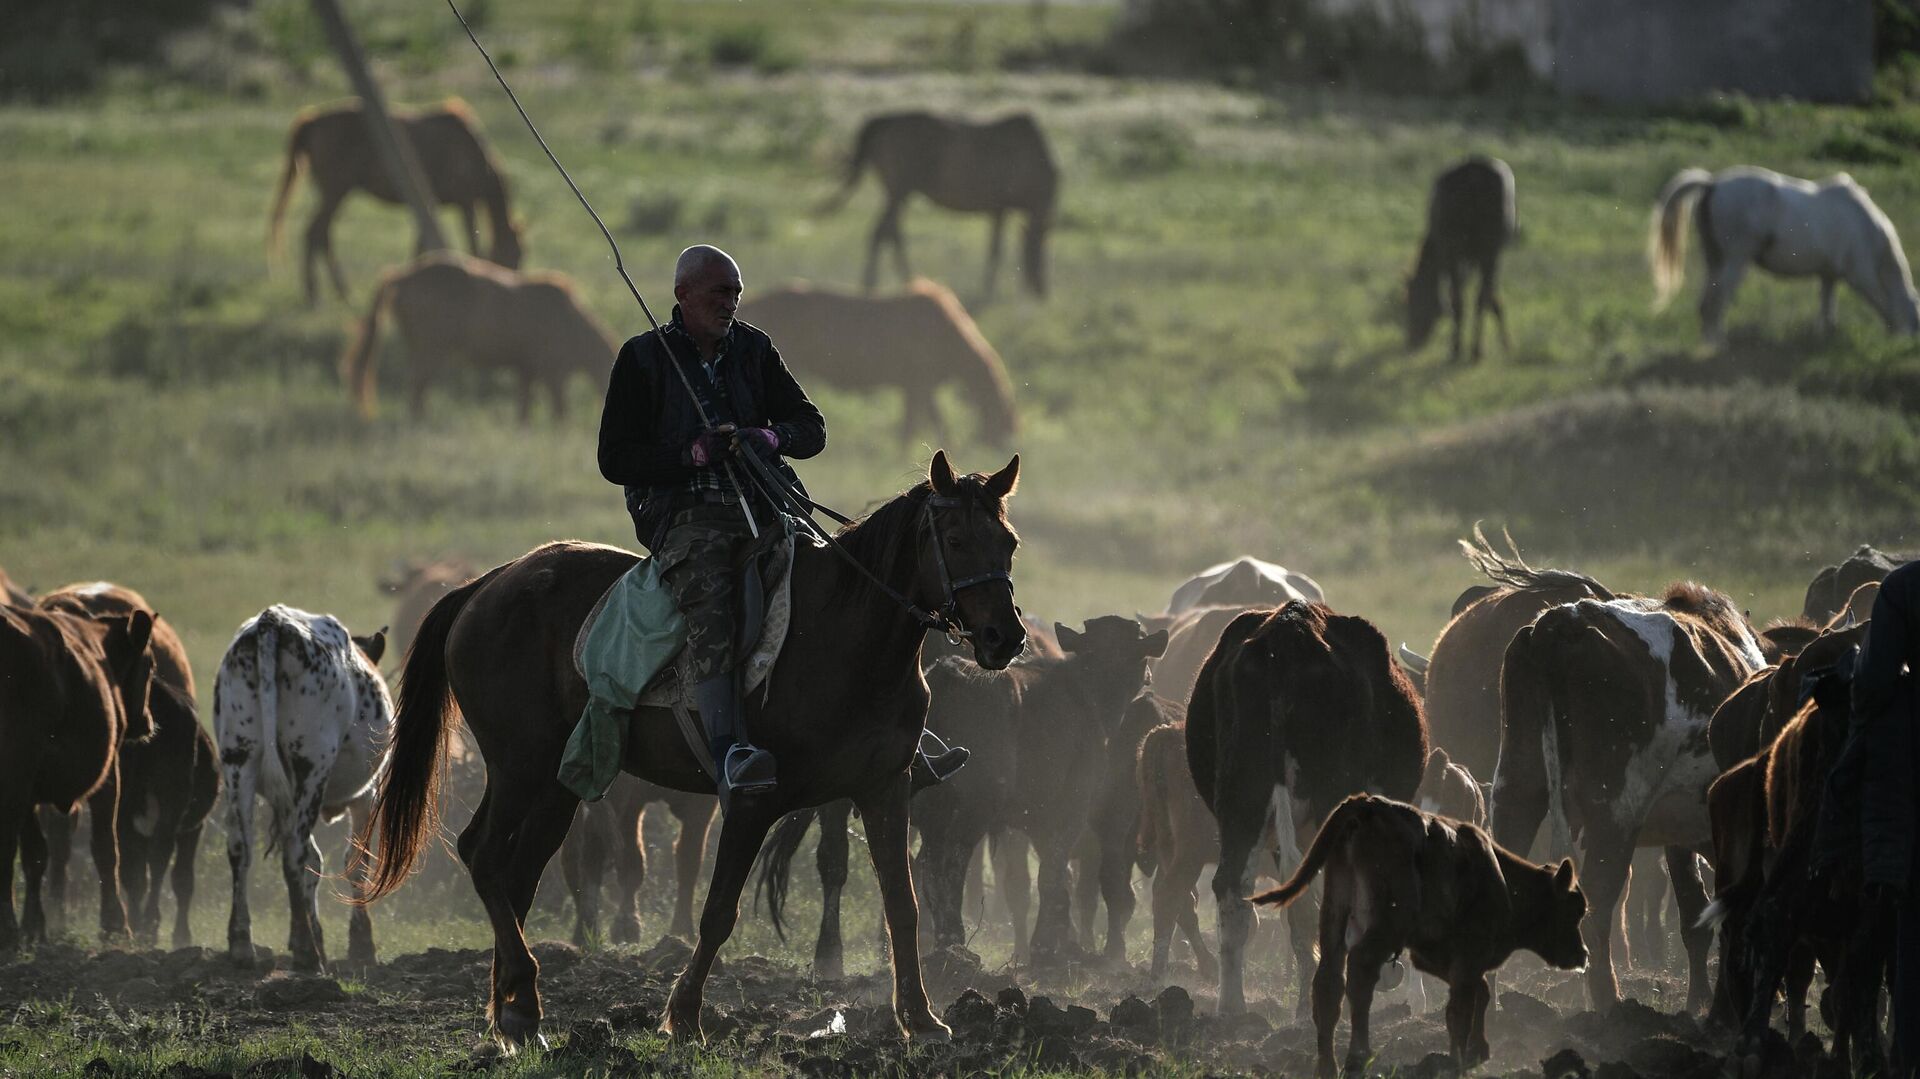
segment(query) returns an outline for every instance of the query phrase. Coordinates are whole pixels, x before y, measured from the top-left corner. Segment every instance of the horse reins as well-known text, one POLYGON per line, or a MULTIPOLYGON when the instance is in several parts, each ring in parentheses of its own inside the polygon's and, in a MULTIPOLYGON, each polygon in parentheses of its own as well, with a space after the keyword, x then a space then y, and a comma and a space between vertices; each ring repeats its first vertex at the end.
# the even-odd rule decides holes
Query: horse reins
MULTIPOLYGON (((894 601, 900 604, 925 629, 943 633, 956 643, 973 636, 959 619, 957 593, 965 588, 1003 580, 1013 589, 1009 571, 989 571, 954 581, 945 562, 939 530, 933 519, 933 507, 961 505, 961 498, 931 494, 924 505, 924 523, 932 535, 936 561, 942 581, 944 601, 938 612, 927 612, 877 576, 815 522, 810 511, 819 510, 843 525, 852 525, 852 519, 797 493, 751 449, 742 447, 736 434, 732 444, 743 451, 738 455, 750 464, 746 471, 779 510, 782 503, 793 510, 811 537, 833 550, 894 601)), ((665 351, 704 428, 711 431, 713 423, 666 335, 626 269, 616 240, 546 141, 454 2, 446 1, 545 154, 597 225, 614 255, 615 269, 635 299, 665 351)), ((721 462, 738 498, 754 539, 760 535, 747 494, 730 461, 721 462)))

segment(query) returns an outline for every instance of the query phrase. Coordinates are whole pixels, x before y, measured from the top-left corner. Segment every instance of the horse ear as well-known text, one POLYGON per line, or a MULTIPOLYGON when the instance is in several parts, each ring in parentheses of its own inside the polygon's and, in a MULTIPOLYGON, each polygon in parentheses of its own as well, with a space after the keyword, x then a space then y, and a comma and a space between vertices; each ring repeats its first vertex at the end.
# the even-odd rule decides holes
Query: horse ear
POLYGON ((986 482, 986 490, 999 499, 1004 499, 1014 494, 1017 488, 1020 463, 1020 456, 1016 453, 1005 467, 988 478, 986 482))
POLYGON ((956 493, 957 479, 943 449, 936 451, 931 464, 929 478, 934 493, 950 497, 956 493))

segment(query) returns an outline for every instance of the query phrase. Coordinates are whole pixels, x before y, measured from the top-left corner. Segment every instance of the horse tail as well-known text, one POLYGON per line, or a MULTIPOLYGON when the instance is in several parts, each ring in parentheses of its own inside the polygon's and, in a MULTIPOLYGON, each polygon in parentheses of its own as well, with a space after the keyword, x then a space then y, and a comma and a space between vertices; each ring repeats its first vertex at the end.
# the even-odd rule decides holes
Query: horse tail
POLYGON ((853 151, 849 158, 846 172, 841 188, 818 207, 817 212, 824 215, 835 213, 842 208, 851 197, 870 161, 882 122, 883 118, 877 117, 866 120, 861 127, 856 137, 853 151))
POLYGON ((369 878, 351 902, 363 906, 389 895, 408 878, 429 835, 439 831, 438 809, 442 759, 453 702, 446 667, 446 646, 453 624, 477 591, 500 572, 500 567, 446 594, 432 607, 420 625, 409 648, 400 681, 399 704, 377 785, 375 803, 360 844, 372 854, 371 838, 378 834, 378 854, 369 878))
POLYGON ((911 291, 932 301, 959 339, 961 347, 956 351, 953 371, 967 388, 991 441, 1003 446, 1016 435, 1019 427, 1010 380, 1000 356, 950 290, 928 279, 918 278, 909 286, 911 291))
POLYGON ((762 852, 760 868, 756 883, 756 898, 763 898, 777 937, 782 943, 786 941, 784 929, 784 911, 789 889, 792 862, 804 837, 818 815, 818 808, 808 808, 789 813, 776 826, 762 852))
POLYGON ((309 157, 307 142, 313 117, 310 110, 302 113, 295 121, 289 133, 285 162, 275 195, 270 217, 269 250, 270 255, 278 255, 281 249, 283 219, 293 186, 303 161, 309 157))
POLYGON ((1656 310, 1664 307, 1681 286, 1685 263, 1685 235, 1694 205, 1713 182, 1711 174, 1701 168, 1687 168, 1676 174, 1663 189, 1656 203, 1649 234, 1649 258, 1656 291, 1656 310))
POLYGON ((1344 839, 1361 824, 1361 814, 1365 812, 1370 801, 1369 796, 1356 794, 1349 797, 1329 815, 1315 836, 1290 879, 1275 889, 1250 897, 1254 904, 1286 906, 1304 892, 1329 858, 1335 845, 1344 839))
POLYGON ((340 361, 340 374, 348 389, 362 418, 370 418, 375 410, 376 381, 374 375, 378 322, 383 309, 388 305, 399 274, 392 271, 382 278, 373 295, 367 315, 358 322, 354 335, 340 361))

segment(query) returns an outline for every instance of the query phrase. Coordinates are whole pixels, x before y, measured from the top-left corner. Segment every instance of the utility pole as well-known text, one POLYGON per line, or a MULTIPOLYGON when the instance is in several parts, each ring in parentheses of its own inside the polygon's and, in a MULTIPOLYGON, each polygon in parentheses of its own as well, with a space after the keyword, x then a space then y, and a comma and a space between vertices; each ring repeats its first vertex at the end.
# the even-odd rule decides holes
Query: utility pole
POLYGON ((375 149, 416 221, 419 252, 442 250, 448 246, 440 229, 430 201, 430 191, 410 140, 400 137, 360 47, 337 0, 312 0, 312 5, 358 95, 375 149))

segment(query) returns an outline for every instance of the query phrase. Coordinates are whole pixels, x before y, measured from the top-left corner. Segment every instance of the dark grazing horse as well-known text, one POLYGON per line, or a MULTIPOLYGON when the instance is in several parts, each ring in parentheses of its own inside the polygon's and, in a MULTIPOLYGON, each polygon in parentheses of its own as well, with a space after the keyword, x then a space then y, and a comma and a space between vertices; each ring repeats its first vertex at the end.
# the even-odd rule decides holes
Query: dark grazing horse
MULTIPOLYGON (((541 873, 569 830, 579 800, 555 778, 565 743, 587 701, 587 688, 573 666, 572 645, 591 607, 638 556, 613 547, 570 541, 547 544, 446 595, 428 614, 406 663, 389 767, 382 779, 372 825, 376 863, 367 901, 389 894, 402 884, 434 829, 437 769, 456 703, 487 764, 488 790, 456 846, 493 925, 495 946, 489 1013, 497 1038, 514 1046, 539 1033, 538 969, 522 931, 541 873)), ((772 794, 736 799, 724 821, 693 955, 667 1001, 662 1030, 677 1038, 698 1038, 704 981, 737 919, 739 897, 769 827, 786 812, 851 797, 864 820, 890 936, 896 1021, 910 1039, 945 1039, 950 1033, 931 1011, 919 969, 917 910, 908 857, 909 766, 924 727, 929 695, 918 661, 924 623, 831 550, 798 544, 792 574, 793 615, 783 653, 744 717, 755 740, 780 760, 780 784, 772 794)), ((1019 457, 995 474, 956 475, 943 452, 935 453, 928 480, 903 492, 838 535, 853 560, 922 609, 948 608, 972 638, 976 662, 1003 669, 1025 646, 1009 574, 1016 541, 1003 505, 1018 481, 1019 457)), ((673 789, 711 792, 712 785, 666 708, 637 710, 626 747, 625 770, 673 789)))
POLYGON ((1010 211, 1026 213, 1020 264, 1031 292, 1043 299, 1047 292, 1046 241, 1053 222, 1059 174, 1044 135, 1032 115, 1022 112, 982 124, 917 110, 872 116, 860 128, 842 189, 828 205, 828 211, 842 206, 869 166, 877 173, 885 190, 885 205, 871 235, 863 280, 868 293, 875 287, 881 243, 891 241, 901 280, 912 280, 899 219, 907 200, 917 193, 950 210, 990 214, 991 228, 984 291, 992 296, 1000 258, 1005 215, 1010 211))
POLYGON ((1497 293, 1498 260, 1517 229, 1514 177, 1506 162, 1477 154, 1443 172, 1433 183, 1426 229, 1415 270, 1407 286, 1407 336, 1409 347, 1417 350, 1427 341, 1441 314, 1441 280, 1449 286, 1450 311, 1453 321, 1451 360, 1459 361, 1467 276, 1477 268, 1480 280, 1470 356, 1476 362, 1482 357, 1481 334, 1485 316, 1490 310, 1496 321, 1504 354, 1511 349, 1503 308, 1497 293))

